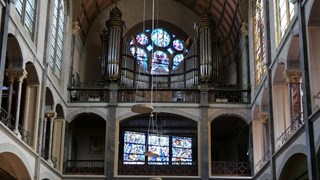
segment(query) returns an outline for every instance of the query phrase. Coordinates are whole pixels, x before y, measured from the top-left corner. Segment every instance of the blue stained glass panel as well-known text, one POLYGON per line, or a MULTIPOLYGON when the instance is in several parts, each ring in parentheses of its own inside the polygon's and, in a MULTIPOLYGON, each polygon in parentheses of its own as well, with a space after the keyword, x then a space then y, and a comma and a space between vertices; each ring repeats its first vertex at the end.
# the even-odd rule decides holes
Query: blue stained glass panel
POLYGON ((169 146, 169 137, 167 136, 163 136, 149 135, 148 144, 151 145, 158 145, 165 146, 169 146))
POLYGON ((157 51, 153 53, 152 66, 151 70, 152 74, 165 74, 169 72, 169 60, 167 56, 167 54, 162 51, 157 51))
POLYGON ((172 148, 172 156, 176 158, 187 159, 191 159, 192 157, 192 149, 186 148, 172 148))
POLYGON ((144 164, 145 156, 142 154, 144 153, 146 148, 145 143, 145 134, 136 132, 125 131, 124 136, 124 143, 123 156, 124 164, 144 164))
POLYGON ((184 60, 184 55, 182 54, 178 54, 174 56, 173 61, 173 70, 175 70, 180 63, 184 60))
POLYGON ((136 38, 137 42, 141 44, 142 45, 146 45, 148 43, 148 39, 147 35, 146 35, 142 33, 141 33, 137 35, 136 38))
POLYGON ((143 154, 145 151, 145 147, 144 143, 143 145, 131 143, 124 143, 124 153, 133 154, 143 154))
POLYGON ((182 40, 178 39, 177 39, 173 41, 173 46, 176 50, 181 51, 183 50, 184 46, 182 40))
POLYGON ((172 139, 172 146, 174 147, 187 148, 191 148, 192 146, 192 138, 184 137, 179 137, 173 136, 172 139))
POLYGON ((166 31, 163 29, 156 29, 152 31, 151 35, 151 39, 155 45, 159 46, 160 47, 165 47, 169 45, 170 43, 170 36, 167 31, 166 31))
POLYGON ((139 144, 145 144, 145 134, 141 133, 135 132, 126 131, 124 135, 124 142, 134 143, 139 144))

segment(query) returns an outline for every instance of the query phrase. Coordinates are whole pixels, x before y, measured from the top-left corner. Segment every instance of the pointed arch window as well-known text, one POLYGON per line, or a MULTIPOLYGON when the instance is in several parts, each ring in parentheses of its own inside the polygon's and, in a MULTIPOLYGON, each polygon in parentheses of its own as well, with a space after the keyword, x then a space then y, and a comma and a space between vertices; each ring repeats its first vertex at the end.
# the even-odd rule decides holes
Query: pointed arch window
POLYGON ((255 66, 255 82, 256 86, 259 85, 263 77, 265 76, 266 72, 266 48, 265 39, 264 28, 265 24, 263 16, 263 1, 261 0, 256 0, 255 6, 254 8, 255 10, 253 15, 254 27, 254 31, 253 29, 254 35, 254 46, 255 66))
POLYGON ((52 25, 52 33, 51 48, 51 52, 50 57, 51 55, 51 61, 50 65, 55 76, 59 79, 61 78, 62 59, 63 49, 64 34, 65 14, 65 10, 64 1, 62 0, 55 0, 54 3, 53 18, 52 25))
POLYGON ((37 0, 18 0, 16 4, 16 11, 20 19, 22 24, 26 27, 27 31, 32 38, 33 38, 34 34, 35 25, 36 13, 35 15, 36 9, 37 0))
POLYGON ((287 28, 291 21, 293 17, 294 13, 294 6, 291 2, 290 4, 290 0, 277 0, 276 4, 277 10, 277 26, 278 36, 278 40, 281 40, 285 33, 287 28))

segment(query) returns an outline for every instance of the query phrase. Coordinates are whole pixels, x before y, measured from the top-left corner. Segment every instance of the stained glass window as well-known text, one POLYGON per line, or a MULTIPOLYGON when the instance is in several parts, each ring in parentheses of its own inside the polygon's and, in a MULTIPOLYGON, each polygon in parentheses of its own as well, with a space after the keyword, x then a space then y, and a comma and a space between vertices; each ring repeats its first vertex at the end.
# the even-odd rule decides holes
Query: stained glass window
POLYGON ((278 11, 277 12, 278 24, 278 28, 279 40, 282 38, 285 33, 285 31, 287 28, 290 22, 293 17, 294 13, 294 6, 291 2, 290 4, 290 0, 277 0, 277 7, 278 11))
POLYGON ((187 137, 179 137, 173 136, 172 139, 172 164, 179 164, 188 165, 192 164, 192 139, 187 137))
POLYGON ((158 28, 153 30, 147 29, 143 32, 140 32, 131 36, 129 42, 129 48, 130 52, 135 58, 142 69, 149 73, 154 74, 169 74, 177 69, 177 68, 183 61, 187 54, 190 44, 187 48, 183 39, 187 39, 187 36, 183 35, 179 36, 171 33, 163 28, 158 28), (132 37, 136 38, 132 40, 132 37))
POLYGON ((183 54, 178 54, 174 56, 173 61, 173 69, 176 69, 180 63, 181 62, 185 59, 184 58, 183 54))
POLYGON ((148 43, 148 38, 145 34, 141 33, 137 35, 136 38, 137 42, 141 44, 142 45, 144 45, 148 43))
POLYGON ((154 152, 158 153, 160 155, 157 157, 148 157, 149 164, 169 164, 169 137, 167 136, 161 136, 153 135, 149 135, 148 142, 148 150, 154 152))
POLYGON ((145 138, 146 138, 144 133, 142 133, 126 131, 124 134, 124 151, 123 158, 124 164, 144 164, 145 157, 143 153, 145 152, 145 138))
POLYGON ((178 51, 182 51, 184 46, 182 41, 179 39, 177 39, 173 41, 173 47, 178 51))
POLYGON ((154 74, 165 74, 169 72, 169 61, 168 57, 166 53, 162 51, 158 51, 154 52, 152 60, 152 66, 151 73, 154 74))
POLYGON ((263 1, 261 0, 257 0, 256 2, 254 18, 254 37, 255 57, 255 77, 256 85, 259 85, 266 72, 266 57, 265 52, 266 48, 265 41, 264 28, 263 9, 263 1))
POLYGON ((36 13, 35 15, 36 9, 36 0, 18 0, 16 4, 16 10, 22 23, 26 28, 30 36, 33 37, 34 33, 35 19, 36 13))
POLYGON ((169 45, 170 41, 170 36, 167 31, 166 31, 163 29, 154 29, 152 33, 151 34, 151 39, 155 45, 159 46, 160 47, 165 47, 169 45))
POLYGON ((192 165, 192 138, 186 137, 168 136, 166 135, 158 136, 154 134, 150 134, 148 137, 148 141, 146 141, 147 136, 146 133, 135 132, 129 131, 125 131, 124 134, 123 160, 123 164, 145 164, 146 159, 148 162, 148 164, 161 165, 167 165, 170 163, 173 165, 192 165), (160 155, 156 157, 148 157, 148 159, 145 158, 144 153, 147 147, 149 152, 151 151, 156 153, 160 155))

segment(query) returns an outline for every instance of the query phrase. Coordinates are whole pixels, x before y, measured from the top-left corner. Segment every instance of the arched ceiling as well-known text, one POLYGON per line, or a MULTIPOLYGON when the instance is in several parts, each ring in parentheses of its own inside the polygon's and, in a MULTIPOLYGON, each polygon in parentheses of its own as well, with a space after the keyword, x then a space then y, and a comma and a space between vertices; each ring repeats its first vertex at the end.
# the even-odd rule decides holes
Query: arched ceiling
MULTIPOLYGON (((242 22, 247 22, 247 15, 248 11, 247 7, 249 3, 247 0, 174 0, 180 3, 191 9, 193 11, 200 16, 201 12, 205 9, 210 9, 212 17, 217 24, 218 30, 221 37, 221 50, 223 62, 223 66, 227 66, 233 63, 234 57, 234 49, 237 41, 240 37, 240 30, 242 22)), ((120 0, 75 0, 73 3, 74 12, 73 10, 73 22, 78 21, 81 29, 81 35, 84 40, 86 35, 89 30, 90 26, 97 16, 104 10, 120 0)))

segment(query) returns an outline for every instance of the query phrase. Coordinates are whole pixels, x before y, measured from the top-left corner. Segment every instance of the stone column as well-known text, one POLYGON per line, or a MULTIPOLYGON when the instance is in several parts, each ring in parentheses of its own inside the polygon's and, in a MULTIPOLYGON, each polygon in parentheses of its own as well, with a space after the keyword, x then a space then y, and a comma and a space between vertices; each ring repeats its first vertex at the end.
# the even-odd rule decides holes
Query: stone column
POLYGON ((6 69, 6 74, 8 77, 9 86, 8 99, 8 110, 7 108, 8 115, 11 115, 12 103, 13 86, 13 85, 15 77, 15 75, 14 71, 11 70, 13 69, 8 69, 7 71, 6 69))
POLYGON ((51 158, 52 154, 52 148, 53 134, 53 130, 54 120, 56 117, 57 113, 55 112, 51 112, 49 113, 45 113, 45 117, 49 119, 50 123, 49 136, 48 155, 47 160, 49 163, 49 164, 53 165, 52 162, 51 158))
POLYGON ((110 11, 110 17, 108 21, 106 22, 106 26, 108 30, 108 40, 107 57, 106 62, 107 60, 107 71, 106 73, 107 77, 106 77, 108 81, 118 81, 119 77, 119 71, 120 55, 121 45, 120 47, 122 33, 123 33, 124 22, 122 19, 122 14, 120 10, 116 7, 110 11))
POLYGON ((46 148, 45 150, 46 144, 46 136, 47 122, 47 118, 45 114, 45 117, 43 121, 43 127, 40 128, 43 128, 42 143, 41 151, 38 153, 43 155, 41 156, 44 158, 46 158, 46 148))
POLYGON ((208 164, 212 161, 209 158, 209 141, 208 136, 209 138, 208 130, 209 126, 208 111, 208 105, 209 107, 208 100, 208 90, 209 90, 207 85, 201 85, 200 88, 200 105, 201 111, 198 131, 198 136, 200 137, 199 141, 200 151, 199 153, 200 157, 200 164, 198 164, 198 168, 200 173, 201 179, 209 179, 209 173, 212 172, 208 169, 211 165, 208 164))
MULTIPOLYGON (((16 103, 15 122, 14 128, 13 132, 19 137, 21 137, 18 127, 19 123, 20 113, 21 95, 22 87, 23 80, 27 77, 27 72, 23 69, 19 67, 15 67, 7 69, 7 76, 8 76, 10 80, 8 81, 12 81, 13 78, 18 81, 18 86, 16 103)), ((8 93, 11 93, 11 100, 9 100, 10 102, 10 111, 11 113, 12 100, 12 96, 13 82, 9 84, 11 86, 9 91, 11 91, 8 93)))
POLYGON ((198 30, 200 41, 200 80, 203 82, 207 82, 211 81, 216 78, 217 78, 217 75, 218 69, 213 70, 213 64, 216 69, 217 67, 217 63, 219 62, 213 62, 213 49, 212 36, 214 28, 214 23, 209 10, 205 9, 201 14, 200 20, 198 24, 198 30), (214 71, 215 73, 212 72, 214 71))
POLYGON ((259 114, 259 118, 262 124, 263 128, 263 157, 265 161, 269 159, 265 159, 265 156, 269 149, 268 132, 267 134, 268 130, 268 122, 269 116, 267 112, 260 112, 259 114))
MULTIPOLYGON (((287 80, 288 84, 289 97, 290 101, 290 106, 291 122, 290 126, 291 130, 294 130, 295 118, 294 106, 293 97, 293 86, 297 87, 295 88, 300 88, 299 85, 301 77, 301 71, 299 70, 285 70, 283 74, 285 79, 287 80)), ((302 98, 298 97, 298 103, 299 107, 301 103, 300 100, 302 98)), ((300 114, 299 116, 301 116, 301 109, 300 107, 299 110, 298 114, 300 114)), ((299 93, 298 96, 300 96, 300 92, 299 89, 297 93, 299 93)))

